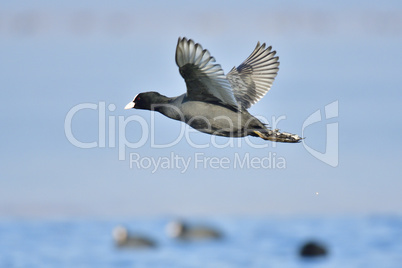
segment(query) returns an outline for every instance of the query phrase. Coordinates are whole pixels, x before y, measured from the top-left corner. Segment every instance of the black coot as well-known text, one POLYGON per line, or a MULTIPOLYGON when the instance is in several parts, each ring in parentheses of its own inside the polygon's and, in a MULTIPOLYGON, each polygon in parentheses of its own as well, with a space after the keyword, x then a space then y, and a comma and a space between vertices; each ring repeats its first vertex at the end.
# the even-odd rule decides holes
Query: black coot
POLYGON ((299 251, 300 256, 305 257, 311 257, 324 256, 328 254, 327 250, 325 246, 319 243, 312 241, 310 241, 306 243, 300 248, 300 253, 299 251))
POLYGON ((176 60, 180 73, 186 82, 187 92, 180 96, 171 98, 164 96, 157 92, 146 92, 136 95, 131 103, 126 105, 125 109, 144 109, 159 112, 170 118, 181 121, 202 132, 214 135, 233 137, 257 136, 266 140, 295 143, 301 140, 301 136, 269 129, 259 120, 250 114, 247 110, 250 106, 260 100, 270 89, 279 69, 279 61, 271 47, 265 48, 265 44, 258 43, 255 49, 247 59, 236 68, 235 67, 225 76, 220 64, 214 64, 215 60, 206 49, 191 39, 179 38, 176 50, 176 60))

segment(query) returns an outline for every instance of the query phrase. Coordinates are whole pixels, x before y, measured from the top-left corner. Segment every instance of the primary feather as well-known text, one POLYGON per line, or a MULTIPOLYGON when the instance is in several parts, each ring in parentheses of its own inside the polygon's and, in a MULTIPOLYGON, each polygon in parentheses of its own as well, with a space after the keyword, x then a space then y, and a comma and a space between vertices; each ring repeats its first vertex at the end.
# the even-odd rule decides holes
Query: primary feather
POLYGON ((246 110, 261 99, 270 89, 279 69, 279 57, 275 57, 276 52, 272 50, 271 46, 265 49, 265 42, 261 47, 259 41, 255 49, 245 61, 236 68, 235 66, 227 75, 227 78, 231 85, 236 99, 242 110, 246 110))
POLYGON ((180 73, 186 82, 187 90, 187 97, 191 100, 198 101, 218 102, 232 107, 236 109, 238 108, 238 104, 233 94, 231 86, 219 64, 215 64, 215 60, 206 49, 203 49, 201 45, 190 39, 183 38, 179 38, 176 50, 176 62, 179 68, 180 73))

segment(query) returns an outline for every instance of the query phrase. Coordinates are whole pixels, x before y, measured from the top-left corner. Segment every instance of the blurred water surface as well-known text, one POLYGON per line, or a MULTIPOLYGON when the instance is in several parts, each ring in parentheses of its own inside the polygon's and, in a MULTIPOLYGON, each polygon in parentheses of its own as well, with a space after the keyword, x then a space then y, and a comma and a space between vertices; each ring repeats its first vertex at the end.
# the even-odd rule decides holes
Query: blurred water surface
POLYGON ((218 219, 208 218, 190 218, 187 222, 208 224, 222 232, 224 236, 223 240, 186 242, 172 240, 165 235, 165 227, 170 219, 164 218, 121 220, 32 220, 28 221, 14 220, 0 220, 0 267, 174 267, 279 267, 283 268, 298 267, 371 267, 398 268, 402 260, 402 218, 391 216, 373 216, 367 217, 318 218, 297 217, 291 218, 222 218, 218 219), (118 224, 124 224, 131 232, 150 237, 157 242, 157 247, 153 249, 134 250, 115 248, 110 231, 118 224), (308 240, 315 240, 325 245, 329 253, 327 256, 314 259, 302 259, 298 254, 300 246, 308 240))

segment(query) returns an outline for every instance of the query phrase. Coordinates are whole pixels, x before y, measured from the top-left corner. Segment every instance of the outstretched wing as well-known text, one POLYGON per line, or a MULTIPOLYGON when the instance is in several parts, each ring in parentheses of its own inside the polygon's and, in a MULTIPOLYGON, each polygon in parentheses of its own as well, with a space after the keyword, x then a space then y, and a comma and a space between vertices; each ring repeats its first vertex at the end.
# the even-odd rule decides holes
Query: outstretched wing
POLYGON ((265 49, 265 42, 261 47, 259 41, 255 49, 245 61, 236 68, 235 66, 227 75, 227 78, 230 83, 234 93, 235 98, 240 106, 242 110, 246 110, 261 99, 270 89, 279 69, 279 57, 275 57, 276 51, 271 51, 272 47, 270 46, 265 49))
POLYGON ((201 45, 190 39, 183 38, 179 38, 176 50, 176 64, 178 65, 180 73, 186 82, 188 99, 196 101, 213 102, 218 102, 232 107, 238 110, 238 105, 234 96, 231 86, 219 64, 214 64, 215 60, 206 49, 203 49, 201 45))

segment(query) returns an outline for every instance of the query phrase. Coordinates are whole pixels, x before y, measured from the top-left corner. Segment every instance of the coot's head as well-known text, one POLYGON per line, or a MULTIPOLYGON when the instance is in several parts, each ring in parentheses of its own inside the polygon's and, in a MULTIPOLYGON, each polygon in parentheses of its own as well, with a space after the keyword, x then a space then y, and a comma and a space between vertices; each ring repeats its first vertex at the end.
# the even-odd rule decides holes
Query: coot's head
POLYGON ((128 103, 125 107, 125 109, 133 109, 131 108, 140 109, 151 110, 151 105, 153 104, 157 104, 161 96, 162 95, 157 92, 146 92, 138 94, 137 94, 134 98, 132 102, 128 103))
POLYGON ((178 238, 182 236, 185 232, 187 229, 187 227, 183 222, 176 220, 171 222, 166 226, 166 232, 168 236, 174 238, 178 238))
POLYGON ((116 243, 121 244, 125 243, 128 239, 128 232, 126 228, 122 226, 118 226, 114 228, 112 234, 114 239, 116 243))

